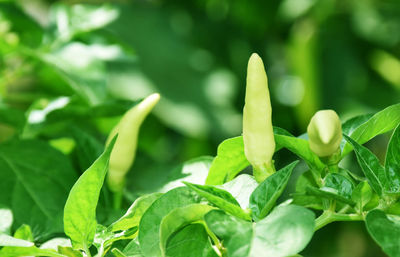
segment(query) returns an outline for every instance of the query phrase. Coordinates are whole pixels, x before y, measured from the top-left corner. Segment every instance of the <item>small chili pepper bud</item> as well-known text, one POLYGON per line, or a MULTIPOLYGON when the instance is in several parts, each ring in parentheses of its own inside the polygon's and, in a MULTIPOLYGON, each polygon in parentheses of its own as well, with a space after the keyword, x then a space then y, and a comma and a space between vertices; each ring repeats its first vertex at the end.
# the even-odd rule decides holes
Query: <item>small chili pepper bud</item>
POLYGON ((262 59, 255 53, 249 58, 247 73, 247 80, 245 100, 245 105, 243 111, 243 129, 244 151, 246 157, 253 167, 253 172, 256 179, 259 183, 264 180, 275 171, 272 160, 275 149, 275 143, 271 118, 272 111, 268 86, 268 82, 262 59))
POLYGON ((335 111, 331 110, 320 110, 312 117, 307 129, 309 140, 309 144, 312 151, 320 157, 325 157, 330 156, 337 152, 339 148, 342 137, 342 129, 340 120, 338 116, 335 111))
POLYGON ((126 112, 121 119, 108 136, 107 145, 118 132, 118 136, 111 154, 109 164, 109 171, 107 177, 107 182, 111 191, 116 192, 120 192, 123 190, 125 183, 125 175, 129 170, 134 161, 137 145, 138 136, 140 127, 143 121, 160 99, 160 95, 156 93, 149 96, 126 112))

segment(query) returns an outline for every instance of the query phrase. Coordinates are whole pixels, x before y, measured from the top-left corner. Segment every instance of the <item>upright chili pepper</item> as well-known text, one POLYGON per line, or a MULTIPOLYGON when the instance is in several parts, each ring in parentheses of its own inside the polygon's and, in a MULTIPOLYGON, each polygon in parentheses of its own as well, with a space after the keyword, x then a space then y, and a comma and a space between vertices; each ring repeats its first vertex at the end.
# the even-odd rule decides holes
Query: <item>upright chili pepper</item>
POLYGON ((253 167, 253 173, 257 181, 260 182, 264 180, 275 171, 272 159, 275 149, 275 145, 272 122, 271 120, 272 110, 270 100, 267 77, 262 60, 255 52, 249 59, 247 73, 247 80, 245 100, 245 105, 243 111, 243 130, 244 150, 246 157, 253 167))
POLYGON ((107 182, 110 190, 116 193, 122 192, 125 184, 125 175, 129 170, 134 161, 137 144, 139 130, 141 125, 145 118, 159 101, 160 95, 156 93, 147 97, 141 102, 133 107, 124 114, 120 121, 111 132, 107 140, 107 145, 113 137, 118 133, 118 137, 111 153, 109 164, 109 171, 107 177, 107 182))
POLYGON ((331 110, 320 110, 314 114, 307 128, 307 131, 309 139, 309 144, 312 151, 320 157, 327 157, 332 155, 336 153, 339 149, 340 144, 342 139, 342 129, 340 120, 338 116, 335 111, 331 110))

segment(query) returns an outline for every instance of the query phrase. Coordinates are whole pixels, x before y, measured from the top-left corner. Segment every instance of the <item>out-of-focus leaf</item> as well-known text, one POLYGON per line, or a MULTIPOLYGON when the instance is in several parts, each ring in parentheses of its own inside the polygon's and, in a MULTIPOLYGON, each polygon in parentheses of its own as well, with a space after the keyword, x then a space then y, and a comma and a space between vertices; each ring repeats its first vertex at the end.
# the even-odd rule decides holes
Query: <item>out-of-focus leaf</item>
POLYGON ((25 223, 35 228, 35 236, 46 236, 47 233, 62 232, 62 212, 66 197, 76 178, 75 172, 69 160, 62 154, 42 141, 30 140, 24 140, 20 141, 14 141, 0 145, 0 186, 3 192, 9 192, 6 194, 0 194, 0 204, 12 207, 13 213, 15 220, 15 225, 18 226, 25 223))

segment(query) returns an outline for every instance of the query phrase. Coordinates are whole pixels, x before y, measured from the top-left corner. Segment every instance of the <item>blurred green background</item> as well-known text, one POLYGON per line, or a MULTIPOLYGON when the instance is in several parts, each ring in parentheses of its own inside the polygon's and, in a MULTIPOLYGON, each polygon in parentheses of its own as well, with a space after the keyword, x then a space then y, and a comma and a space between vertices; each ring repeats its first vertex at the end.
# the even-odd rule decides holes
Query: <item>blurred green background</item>
MULTIPOLYGON (((0 0, 0 143, 15 137, 49 139, 51 144, 69 155, 74 144, 70 138, 77 134, 87 133, 100 145, 104 143, 107 134, 122 114, 134 103, 153 92, 159 92, 163 98, 141 130, 137 160, 129 176, 127 199, 135 199, 139 194, 156 190, 168 180, 169 173, 176 165, 195 157, 216 154, 217 145, 224 139, 241 134, 241 112, 243 108, 247 59, 255 51, 263 58, 268 73, 272 104, 274 125, 285 128, 296 135, 303 134, 310 118, 318 109, 335 109, 343 121, 358 114, 375 112, 400 101, 400 0, 286 0, 282 1, 210 0, 86 1, 0 0)), ((348 257, 385 256, 366 234, 362 223, 344 224, 332 224, 317 232, 312 242, 304 252, 304 256, 348 257)), ((384 135, 369 144, 375 152, 383 157, 386 139, 384 135)), ((277 155, 277 162, 288 162, 293 156, 284 152, 277 155)), ((86 167, 82 164, 76 169, 81 171, 86 167)))

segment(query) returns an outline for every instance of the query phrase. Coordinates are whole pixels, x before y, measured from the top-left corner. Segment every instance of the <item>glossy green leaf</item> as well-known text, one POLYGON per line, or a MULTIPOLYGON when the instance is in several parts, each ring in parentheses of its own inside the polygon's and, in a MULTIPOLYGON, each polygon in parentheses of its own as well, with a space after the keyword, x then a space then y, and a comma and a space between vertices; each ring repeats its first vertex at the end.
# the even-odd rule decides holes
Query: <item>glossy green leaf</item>
POLYGON ((125 214, 118 220, 112 224, 110 225, 109 229, 112 231, 126 230, 131 228, 134 227, 139 226, 140 220, 147 209, 151 206, 153 202, 159 198, 162 194, 160 193, 155 193, 146 195, 140 197, 133 203, 125 214))
POLYGON ((40 249, 51 249, 57 251, 59 247, 72 247, 70 239, 61 237, 56 237, 47 241, 40 245, 40 249))
POLYGON ((123 232, 114 233, 104 226, 99 224, 97 224, 95 236, 93 241, 93 245, 98 249, 98 256, 102 256, 108 252, 111 248, 114 242, 136 238, 137 236, 138 226, 122 231, 123 232))
POLYGON ((172 211, 166 216, 162 219, 160 227, 160 247, 162 251, 162 255, 166 257, 166 251, 167 241, 173 233, 177 231, 185 226, 195 222, 202 221, 205 214, 215 208, 208 205, 202 204, 192 204, 183 207, 177 208, 172 211))
POLYGON ((0 194, 0 204, 12 207, 14 219, 14 226, 19 226, 25 224, 35 228, 36 236, 45 237, 54 232, 62 232, 62 214, 64 205, 69 191, 76 179, 75 171, 67 157, 44 142, 36 140, 22 140, 18 141, 13 141, 0 145, 0 187, 3 192, 8 192, 0 194))
POLYGON ((378 195, 382 195, 384 185, 386 184, 385 171, 381 164, 379 162, 378 158, 369 150, 363 146, 358 144, 355 140, 345 135, 344 134, 345 139, 353 146, 357 157, 358 162, 361 168, 372 188, 378 195))
POLYGON ((80 251, 76 250, 75 250, 71 247, 58 246, 58 252, 63 255, 70 257, 83 257, 82 253, 80 251))
POLYGON ((353 187, 353 185, 351 181, 346 177, 340 174, 336 173, 329 173, 325 178, 323 187, 320 189, 322 190, 336 194, 341 196, 350 200, 352 195, 353 187))
POLYGON ((240 206, 236 199, 228 192, 222 189, 212 186, 191 184, 189 183, 184 183, 202 197, 206 198, 209 202, 213 204, 231 214, 237 217, 247 220, 251 220, 250 215, 243 210, 240 206))
POLYGON ((14 237, 16 238, 25 240, 33 242, 34 240, 34 239, 31 228, 29 225, 23 224, 14 232, 14 237))
POLYGON ((371 200, 373 193, 371 188, 369 184, 365 181, 363 181, 358 184, 353 191, 352 195, 352 199, 356 204, 356 208, 358 212, 362 212, 365 205, 371 200))
POLYGON ((307 188, 310 187, 318 187, 318 185, 316 184, 314 179, 310 170, 308 170, 302 174, 297 178, 296 185, 296 192, 292 193, 293 201, 294 204, 303 206, 309 208, 317 209, 318 210, 322 210, 323 208, 321 199, 322 198, 307 194, 307 188))
POLYGON ((243 137, 239 136, 225 140, 218 146, 217 155, 214 159, 210 168, 210 170, 206 180, 206 185, 220 185, 232 179, 240 172, 245 168, 250 165, 244 154, 244 148, 243 137))
POLYGON ((117 248, 113 248, 111 251, 114 256, 117 257, 127 257, 124 253, 117 248))
POLYGON ((277 143, 278 144, 286 148, 304 160, 310 167, 311 168, 313 168, 317 170, 322 170, 325 166, 321 161, 317 155, 312 152, 310 148, 307 140, 301 138, 297 138, 292 136, 280 135, 275 135, 275 139, 277 143))
POLYGON ((206 231, 203 225, 199 224, 193 224, 185 227, 179 231, 169 240, 166 251, 166 256, 173 257, 218 257, 212 247, 206 231))
POLYGON ((228 257, 252 257, 267 256, 282 257, 295 254, 303 250, 310 240, 314 232, 314 220, 315 216, 313 212, 302 207, 294 205, 278 206, 264 219, 255 224, 235 218, 235 217, 228 215, 221 211, 211 211, 205 217, 208 226, 218 237, 222 239, 228 253, 228 257))
POLYGON ((336 193, 336 190, 331 190, 335 192, 331 192, 330 190, 325 189, 325 190, 313 187, 307 187, 307 194, 318 197, 318 198, 322 198, 336 200, 346 204, 353 205, 355 204, 352 200, 342 196, 336 193))
POLYGON ((385 165, 386 179, 387 177, 386 191, 393 193, 400 193, 400 125, 398 125, 393 134, 389 142, 389 143, 386 155, 385 165))
POLYGON ((247 174, 241 174, 232 180, 218 187, 225 190, 229 192, 237 201, 240 205, 242 209, 246 209, 249 208, 249 199, 251 194, 259 184, 258 183, 254 178, 254 177, 247 174))
POLYGON ((58 257, 65 257, 65 255, 60 254, 55 251, 52 250, 42 249, 37 248, 33 246, 31 247, 4 247, 4 248, 0 250, 0 257, 13 257, 34 256, 39 256, 58 257))
MULTIPOLYGON (((374 114, 363 114, 365 115, 360 115, 349 119, 345 121, 342 125, 342 132, 347 135, 351 135, 358 127, 370 119, 373 115, 374 114)), ((344 142, 346 142, 345 139, 344 142)))
POLYGON ((306 189, 307 193, 320 198, 324 198, 336 200, 350 205, 355 205, 351 197, 353 189, 353 185, 351 181, 346 177, 340 174, 336 173, 329 173, 324 180, 324 185, 320 188, 309 186, 306 189))
POLYGON ((145 255, 142 255, 138 241, 138 238, 135 238, 127 245, 126 246, 123 250, 122 253, 128 257, 142 257, 145 255))
POLYGON ((295 161, 270 176, 259 185, 253 192, 250 197, 250 204, 249 206, 252 211, 252 218, 256 221, 263 219, 269 212, 274 206, 277 199, 281 195, 287 184, 294 168, 298 163, 298 161, 295 161))
POLYGON ((83 173, 72 188, 68 197, 64 210, 64 228, 65 232, 70 238, 74 249, 88 250, 93 241, 96 230, 96 209, 101 189, 103 185, 105 176, 108 169, 108 164, 111 151, 115 141, 115 137, 113 140, 98 159, 83 173))
POLYGON ((146 211, 140 220, 138 237, 142 254, 147 257, 158 257, 162 255, 160 247, 160 227, 162 219, 167 215, 173 210, 177 208, 185 206, 190 204, 199 203, 201 199, 196 195, 193 191, 186 187, 180 187, 172 190, 166 193, 156 200, 146 211))
MULTIPOLYGON (((369 119, 356 128, 349 136, 355 141, 359 144, 363 144, 365 143, 377 135, 382 134, 391 130, 395 128, 400 122, 400 104, 396 104, 388 107, 374 115, 369 119)), ((348 143, 343 147, 342 155, 348 154, 352 149, 352 145, 348 143)))
POLYGON ((169 182, 164 185, 159 191, 162 192, 166 192, 174 188, 184 186, 183 182, 195 183, 200 184, 204 184, 205 182, 211 166, 213 158, 209 156, 202 156, 190 160, 185 162, 181 165, 180 165, 170 173, 168 178, 169 182))
POLYGON ((379 210, 371 210, 367 215, 365 220, 367 229, 369 233, 375 241, 383 250, 387 254, 392 257, 400 257, 400 245, 398 241, 400 234, 400 220, 398 216, 390 216, 386 215, 383 211, 379 210))
POLYGON ((61 257, 66 257, 52 250, 42 249, 37 248, 33 243, 25 240, 15 238, 4 234, 0 234, 0 247, 4 246, 0 251, 0 257, 11 257, 34 256, 38 256, 61 257))
POLYGON ((34 246, 34 243, 26 240, 16 238, 8 235, 2 234, 0 234, 0 247, 3 246, 8 246, 23 247, 27 247, 34 246))
MULTIPOLYGON (((244 145, 242 135, 237 137, 231 138, 225 140, 218 146, 217 155, 214 159, 209 172, 206 182, 207 185, 220 185, 231 180, 245 168, 250 165, 244 153, 244 145)), ((290 133, 283 129, 277 127, 273 127, 274 135, 279 135, 292 136, 290 133)), ((277 151, 283 147, 277 142, 276 146, 275 151, 277 151)))

